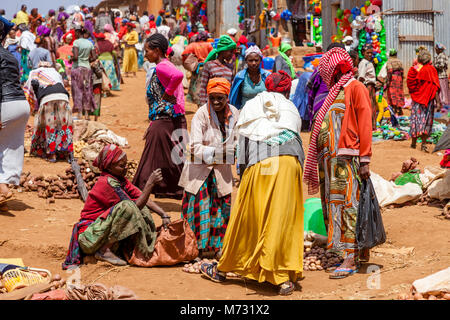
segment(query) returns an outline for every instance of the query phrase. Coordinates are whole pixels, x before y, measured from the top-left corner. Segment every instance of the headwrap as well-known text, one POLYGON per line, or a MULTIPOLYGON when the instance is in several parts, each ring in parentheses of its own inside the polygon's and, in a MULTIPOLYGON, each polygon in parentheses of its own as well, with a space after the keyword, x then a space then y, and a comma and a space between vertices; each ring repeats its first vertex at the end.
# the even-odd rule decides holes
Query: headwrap
POLYGON ((13 23, 12 23, 2 16, 0 16, 0 22, 3 26, 1 29, 0 40, 3 40, 7 35, 11 29, 14 25, 13 23))
POLYGON ((317 157, 318 153, 317 146, 317 139, 325 116, 341 90, 348 82, 354 80, 353 73, 353 63, 351 58, 345 49, 339 48, 333 48, 322 56, 318 68, 321 77, 329 89, 329 92, 322 106, 316 116, 311 136, 309 149, 306 162, 304 176, 304 180, 308 186, 308 190, 309 194, 316 194, 319 190, 319 179, 317 171, 317 165, 318 161, 317 157), (334 82, 334 78, 337 70, 341 71, 346 71, 336 84, 334 82))
POLYGON ((72 32, 68 31, 70 32, 65 33, 62 37, 63 38, 61 38, 64 43, 66 43, 66 39, 70 39, 71 41, 70 40, 70 45, 73 45, 74 40, 74 36, 72 32))
POLYGON ((152 48, 159 48, 164 55, 166 54, 169 46, 168 41, 163 35, 159 33, 156 33, 147 38, 147 42, 151 49, 152 48))
POLYGON ((418 53, 422 50, 426 50, 428 49, 424 46, 422 45, 416 48, 416 54, 420 54, 418 53))
POLYGON ((422 64, 428 64, 431 60, 431 54, 428 50, 424 49, 424 50, 419 51, 418 56, 418 62, 422 64))
POLYGON ((107 144, 101 151, 96 158, 93 163, 93 166, 98 167, 101 171, 105 171, 106 170, 112 165, 116 163, 122 159, 126 154, 123 150, 116 145, 112 144, 107 144))
POLYGON ((265 84, 267 91, 272 92, 284 93, 289 91, 291 90, 292 78, 285 71, 281 70, 279 71, 271 74, 266 78, 265 83, 265 84))
POLYGON ((104 39, 106 38, 105 34, 100 32, 101 33, 94 33, 96 32, 93 33, 95 38, 98 39, 104 39))
POLYGON ((445 52, 446 48, 442 43, 436 43, 436 46, 435 46, 437 49, 444 50, 445 52))
POLYGON ((288 65, 290 69, 292 78, 295 78, 296 75, 295 70, 290 59, 286 54, 286 52, 292 49, 291 45, 287 43, 283 42, 282 42, 278 50, 280 55, 285 61, 288 65))
MULTIPOLYGON (((231 83, 227 79, 223 78, 213 78, 209 80, 207 87, 207 94, 216 93, 223 94, 228 96, 231 90, 231 83)), ((225 109, 225 123, 227 134, 226 133, 227 139, 231 136, 231 133, 234 127, 234 122, 235 120, 232 115, 228 102, 225 109), (233 125, 230 125, 231 122, 233 125)), ((213 120, 220 129, 220 124, 217 115, 215 111, 210 104, 208 98, 208 107, 209 117, 213 119, 213 120)))
POLYGON ((233 35, 233 36, 237 34, 237 30, 234 28, 230 28, 229 30, 228 28, 227 34, 229 35, 233 35))
POLYGON ((166 55, 169 56, 170 56, 173 51, 172 47, 169 47, 167 50, 167 51, 166 55))
POLYGON ((224 36, 221 36, 217 45, 217 48, 212 50, 207 57, 204 62, 205 65, 208 61, 209 61, 217 59, 217 57, 218 53, 229 50, 233 50, 237 47, 235 42, 234 41, 231 37, 227 35, 222 35, 224 36))
POLYGON ((150 22, 151 21, 154 21, 155 19, 155 17, 152 13, 149 17, 150 22))
POLYGON ((228 96, 231 90, 231 85, 229 81, 227 79, 223 78, 214 78, 210 79, 207 85, 207 93, 208 95, 212 93, 219 93, 224 94, 228 96))
POLYGON ((114 31, 114 29, 112 25, 110 24, 105 24, 104 29, 105 32, 113 33, 114 31))
POLYGON ((397 50, 393 48, 391 50, 390 48, 389 55, 392 56, 396 56, 397 54, 397 50))
POLYGON ((55 14, 56 13, 55 10, 51 9, 50 11, 49 9, 49 14, 50 16, 55 14))
POLYGON ((202 42, 207 40, 208 38, 208 33, 204 31, 199 32, 196 36, 196 41, 198 42, 202 41, 202 42))
POLYGON ((238 46, 242 45, 246 45, 244 46, 248 47, 248 39, 243 35, 241 35, 238 41, 238 45, 237 43, 238 46))
POLYGON ((133 28, 136 28, 135 24, 131 23, 132 22, 128 22, 127 21, 126 26, 129 26, 133 28))
POLYGON ((247 49, 246 49, 245 53, 245 57, 246 59, 248 55, 254 53, 258 55, 262 58, 263 58, 263 55, 261 51, 258 46, 254 45, 255 46, 252 46, 247 49))
POLYGON ((40 25, 37 29, 36 33, 37 33, 38 36, 49 36, 51 32, 51 29, 47 27, 44 25, 40 25))
POLYGON ((353 37, 351 36, 346 36, 342 41, 344 44, 348 41, 353 41, 353 37))

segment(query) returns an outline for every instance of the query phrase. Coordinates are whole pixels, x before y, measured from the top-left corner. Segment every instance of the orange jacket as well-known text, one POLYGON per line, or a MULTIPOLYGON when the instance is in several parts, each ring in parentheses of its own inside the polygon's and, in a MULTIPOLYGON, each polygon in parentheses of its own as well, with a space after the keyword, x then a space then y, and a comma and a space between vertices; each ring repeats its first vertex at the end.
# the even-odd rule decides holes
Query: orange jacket
POLYGON ((360 156, 360 162, 364 162, 369 163, 371 158, 372 152, 371 148, 372 144, 372 108, 368 90, 360 81, 354 80, 344 88, 345 102, 346 108, 342 124, 341 132, 338 144, 338 156, 343 155, 356 156, 360 156))

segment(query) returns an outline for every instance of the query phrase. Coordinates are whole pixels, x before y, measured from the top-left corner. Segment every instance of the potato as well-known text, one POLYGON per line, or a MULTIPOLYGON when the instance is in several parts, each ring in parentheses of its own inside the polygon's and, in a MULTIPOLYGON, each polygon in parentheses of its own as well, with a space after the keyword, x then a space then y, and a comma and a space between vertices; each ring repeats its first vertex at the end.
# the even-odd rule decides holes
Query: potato
POLYGON ((408 294, 402 293, 398 295, 397 299, 400 300, 408 300, 409 296, 408 294))
POLYGON ((415 293, 414 296, 414 300, 419 300, 423 299, 423 298, 422 294, 418 293, 415 293))
POLYGON ((445 293, 443 296, 444 299, 446 300, 450 300, 450 293, 445 293))
POLYGON ((52 282, 55 281, 60 281, 61 280, 61 276, 58 274, 54 274, 56 275, 53 275, 51 280, 52 282))
POLYGON ((429 295, 428 300, 437 300, 437 297, 433 295, 429 295))
POLYGON ((189 267, 189 273, 194 273, 195 271, 194 267, 189 267))

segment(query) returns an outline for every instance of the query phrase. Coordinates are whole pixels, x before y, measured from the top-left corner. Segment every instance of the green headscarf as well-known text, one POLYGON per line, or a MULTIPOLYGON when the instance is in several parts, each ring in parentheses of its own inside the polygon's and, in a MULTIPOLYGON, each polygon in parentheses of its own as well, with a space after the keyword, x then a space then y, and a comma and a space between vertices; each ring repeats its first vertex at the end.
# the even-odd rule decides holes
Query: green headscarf
POLYGON ((235 42, 231 37, 227 35, 222 35, 224 36, 221 36, 217 45, 217 48, 212 50, 207 57, 204 62, 206 65, 206 62, 217 59, 218 52, 219 53, 225 51, 232 50, 236 49, 236 45, 237 46, 235 42))
POLYGON ((286 52, 292 49, 291 45, 287 43, 283 42, 282 42, 279 47, 278 51, 281 56, 285 61, 288 65, 291 71, 291 76, 293 80, 296 76, 296 73, 294 68, 290 59, 286 54, 286 52))

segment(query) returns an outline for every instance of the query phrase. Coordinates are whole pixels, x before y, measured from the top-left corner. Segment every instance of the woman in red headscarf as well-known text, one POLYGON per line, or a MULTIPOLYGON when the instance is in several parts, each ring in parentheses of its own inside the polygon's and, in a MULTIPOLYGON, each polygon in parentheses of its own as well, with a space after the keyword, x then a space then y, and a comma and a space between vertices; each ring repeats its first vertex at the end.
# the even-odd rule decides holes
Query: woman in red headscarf
POLYGON ((304 156, 300 135, 301 129, 301 119, 296 107, 289 99, 291 84, 291 78, 285 71, 268 76, 265 83, 268 91, 261 92, 254 98, 248 101, 241 110, 236 127, 239 135, 239 166, 242 176, 236 200, 232 210, 223 245, 223 252, 218 264, 201 264, 201 272, 215 282, 225 281, 227 272, 234 272, 246 278, 279 286, 279 295, 291 295, 295 287, 294 283, 301 277, 303 269, 303 214, 302 167, 304 156))
MULTIPOLYGON (((347 277, 358 271, 360 258, 356 239, 355 228, 359 204, 360 188, 360 179, 369 179, 370 174, 369 167, 372 153, 371 149, 372 139, 372 110, 369 92, 363 83, 354 79, 352 59, 345 49, 336 47, 326 53, 320 60, 318 68, 321 77, 328 87, 329 92, 322 106, 317 113, 312 124, 312 132, 305 169, 304 178, 310 195, 315 194, 320 190, 325 223, 328 233, 328 241, 327 248, 339 251, 344 258, 344 262, 336 268, 330 276, 331 279, 339 279, 347 277)), ((368 249, 362 253, 361 261, 368 259, 368 249)))
POLYGON ((208 251, 214 251, 219 256, 230 214, 233 179, 231 166, 234 162, 234 150, 236 143, 236 138, 234 127, 237 121, 238 112, 235 107, 228 104, 228 97, 231 86, 228 80, 221 78, 214 78, 209 80, 207 88, 208 104, 203 105, 195 114, 191 124, 191 139, 188 146, 190 154, 183 168, 179 184, 184 190, 182 205, 183 218, 187 220, 196 236, 200 255, 208 251))
POLYGON ((154 170, 142 191, 137 188, 126 178, 127 168, 127 157, 125 152, 115 145, 106 145, 92 164, 100 169, 101 175, 89 194, 81 214, 81 219, 74 227, 67 257, 62 267, 66 270, 69 266, 81 264, 83 255, 94 255, 99 260, 105 261, 115 265, 127 265, 126 261, 118 256, 123 254, 128 263, 134 264, 136 256, 140 260, 146 260, 151 258, 156 240, 156 228, 150 213, 150 209, 160 215, 164 226, 170 224, 170 217, 157 205, 148 198, 154 186, 162 181, 161 169, 154 170))

